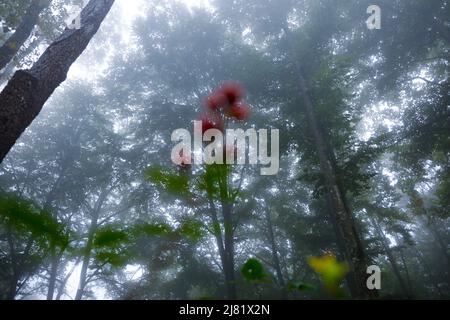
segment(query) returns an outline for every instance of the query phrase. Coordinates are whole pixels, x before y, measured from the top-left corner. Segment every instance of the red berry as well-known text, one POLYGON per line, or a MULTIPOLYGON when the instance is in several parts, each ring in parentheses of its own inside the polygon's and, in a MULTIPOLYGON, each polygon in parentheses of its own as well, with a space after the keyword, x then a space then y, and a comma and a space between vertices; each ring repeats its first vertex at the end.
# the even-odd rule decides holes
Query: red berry
POLYGON ((225 96, 225 94, 219 91, 217 91, 209 96, 205 101, 205 106, 210 109, 212 110, 216 110, 226 105, 226 104, 228 100, 227 96, 225 96))
POLYGON ((236 118, 238 120, 245 120, 249 117, 250 111, 249 107, 247 105, 239 103, 235 104, 233 104, 230 108, 228 112, 231 116, 236 118))
POLYGON ((218 119, 214 119, 209 116, 205 115, 204 114, 201 118, 202 124, 202 133, 205 133, 207 130, 212 129, 217 129, 221 130, 222 129, 222 125, 220 120, 218 119))
POLYGON ((245 91, 243 87, 237 82, 226 82, 222 87, 220 91, 226 96, 230 105, 240 100, 244 97, 245 91))

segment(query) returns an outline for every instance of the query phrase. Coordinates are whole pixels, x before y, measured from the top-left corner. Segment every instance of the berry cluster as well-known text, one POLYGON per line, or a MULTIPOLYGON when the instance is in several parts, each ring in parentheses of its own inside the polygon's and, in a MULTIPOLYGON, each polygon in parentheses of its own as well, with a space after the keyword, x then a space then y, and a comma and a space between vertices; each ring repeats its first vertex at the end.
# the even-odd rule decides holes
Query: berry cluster
POLYGON ((223 121, 225 117, 233 118, 237 120, 244 121, 249 117, 250 111, 249 107, 241 101, 245 95, 245 90, 238 82, 226 82, 218 89, 212 93, 209 97, 205 99, 204 105, 206 113, 202 114, 200 119, 202 122, 202 129, 203 133, 209 129, 218 129, 222 131, 224 128, 223 121))
MULTIPOLYGON (((248 119, 250 112, 248 105, 244 104, 242 101, 245 95, 245 89, 237 82, 231 81, 225 83, 204 100, 204 111, 200 116, 200 120, 202 124, 202 131, 203 135, 208 129, 217 129, 223 132, 225 129, 225 119, 235 119, 239 121, 244 121, 248 119)), ((188 171, 190 167, 192 154, 183 154, 181 151, 180 156, 181 164, 178 166, 183 170, 188 171)), ((236 156, 236 148, 233 146, 224 146, 224 159, 236 156)))

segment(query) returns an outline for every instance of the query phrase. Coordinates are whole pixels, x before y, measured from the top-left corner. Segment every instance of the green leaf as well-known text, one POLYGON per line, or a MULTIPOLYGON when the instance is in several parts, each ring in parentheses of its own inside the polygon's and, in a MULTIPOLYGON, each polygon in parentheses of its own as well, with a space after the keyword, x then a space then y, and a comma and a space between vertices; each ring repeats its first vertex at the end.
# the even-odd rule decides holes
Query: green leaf
POLYGON ((129 255, 122 252, 121 253, 111 252, 107 252, 101 251, 96 254, 95 258, 98 262, 103 263, 109 264, 115 267, 121 267, 125 266, 128 262, 130 257, 129 256, 129 255))
POLYGON ((203 225, 200 221, 194 219, 190 219, 185 221, 184 221, 179 228, 178 231, 181 236, 186 237, 195 242, 198 242, 205 234, 204 230, 203 225))
POLYGON ((256 259, 252 258, 251 258, 247 260, 247 261, 243 266, 241 270, 241 272, 245 279, 249 281, 254 281, 263 280, 267 277, 266 276, 263 265, 256 259))
POLYGON ((125 232, 121 230, 115 230, 109 227, 106 228, 101 230, 98 230, 95 236, 94 243, 95 247, 113 247, 121 244, 127 241, 128 239, 128 234, 125 232))
POLYGON ((31 201, 11 195, 0 195, 0 215, 9 226, 19 232, 29 232, 38 240, 43 240, 51 242, 54 245, 62 247, 66 247, 69 241, 68 236, 64 230, 64 226, 54 219, 50 213, 42 211, 38 206, 31 201))
POLYGON ((300 282, 292 282, 287 285, 288 292, 289 290, 290 292, 297 291, 311 291, 316 290, 316 287, 313 285, 308 283, 300 282))
POLYGON ((172 194, 177 195, 185 195, 189 194, 189 176, 185 174, 181 173, 174 174, 165 169, 161 168, 149 168, 146 172, 146 176, 148 180, 162 187, 172 194))
POLYGON ((152 224, 145 224, 139 225, 134 227, 132 231, 133 235, 137 236, 141 235, 160 236, 166 236, 173 232, 172 228, 167 224, 165 223, 156 223, 152 224))

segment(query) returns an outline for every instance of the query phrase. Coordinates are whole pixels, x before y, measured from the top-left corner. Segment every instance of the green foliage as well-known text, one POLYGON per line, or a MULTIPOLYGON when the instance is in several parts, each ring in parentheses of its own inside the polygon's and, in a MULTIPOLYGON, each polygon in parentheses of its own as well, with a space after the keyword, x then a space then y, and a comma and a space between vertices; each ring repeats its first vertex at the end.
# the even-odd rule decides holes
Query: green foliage
POLYGON ((136 237, 137 236, 143 235, 152 236, 167 236, 173 231, 171 226, 165 223, 147 223, 145 224, 140 224, 135 226, 131 229, 131 233, 136 237))
POLYGON ((316 290, 316 287, 313 285, 308 283, 302 282, 290 282, 289 284, 288 282, 287 289, 288 291, 293 292, 297 291, 304 292, 312 291, 316 290))
POLYGON ((64 226, 60 224, 54 219, 50 213, 44 212, 34 203, 28 200, 11 195, 0 194, 0 216, 5 224, 12 228, 17 232, 29 232, 37 240, 48 242, 50 244, 62 247, 66 247, 69 241, 68 236, 64 230, 64 226))
POLYGON ((206 166, 205 170, 199 178, 198 188, 206 192, 208 197, 213 199, 217 199, 223 201, 233 201, 232 195, 229 189, 228 182, 228 178, 230 174, 231 166, 227 165, 215 164, 206 166))
POLYGON ((252 282, 264 280, 267 276, 264 270, 264 268, 262 264, 257 259, 251 258, 250 257, 245 263, 241 269, 241 272, 244 277, 247 281, 252 281, 252 282))
POLYGON ((166 169, 155 167, 146 169, 146 176, 148 180, 164 188, 168 192, 178 196, 183 196, 189 194, 189 178, 186 174, 180 173, 175 174, 166 169))
POLYGON ((109 226, 109 227, 104 228, 99 230, 98 229, 95 235, 94 241, 94 245, 98 247, 113 247, 128 240, 128 234, 125 232, 121 230, 116 230, 109 226))
POLYGON ((188 220, 183 221, 179 228, 178 227, 177 231, 181 236, 186 238, 190 240, 190 241, 197 242, 205 236, 205 232, 204 228, 203 223, 197 220, 192 219, 188 219, 188 220))

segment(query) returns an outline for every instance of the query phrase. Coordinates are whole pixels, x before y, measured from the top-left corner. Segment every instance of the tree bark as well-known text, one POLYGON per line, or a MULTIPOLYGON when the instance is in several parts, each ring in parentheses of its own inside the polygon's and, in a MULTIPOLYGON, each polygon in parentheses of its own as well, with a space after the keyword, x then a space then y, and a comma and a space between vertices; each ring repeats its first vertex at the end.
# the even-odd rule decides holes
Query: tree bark
POLYGON ((401 289, 405 297, 410 297, 410 294, 401 274, 399 269, 395 258, 387 242, 386 237, 380 225, 376 219, 377 218, 372 218, 372 223, 376 230, 377 234, 380 239, 382 245, 386 255, 388 259, 394 274, 396 277, 399 283, 401 289))
POLYGON ((0 48, 0 70, 2 70, 14 57, 26 41, 30 36, 35 26, 38 22, 40 13, 50 5, 51 0, 33 0, 27 10, 21 22, 16 30, 13 35, 9 37, 7 41, 0 48))
POLYGON ((54 293, 55 289, 58 271, 59 262, 60 256, 56 255, 55 248, 52 248, 51 260, 50 277, 48 287, 47 296, 46 300, 53 300, 54 293))
POLYGON ((234 225, 232 219, 232 205, 227 202, 222 202, 222 210, 224 222, 224 254, 225 258, 224 265, 224 269, 226 285, 227 293, 227 298, 231 300, 235 300, 237 298, 235 278, 234 261, 234 225))
MULTIPOLYGON (((335 165, 332 160, 331 150, 327 146, 327 141, 320 127, 309 91, 309 88, 303 76, 302 69, 297 60, 293 59, 294 66, 298 77, 299 90, 302 98, 308 123, 311 130, 319 160, 322 175, 325 179, 326 187, 330 195, 333 208, 333 213, 344 242, 345 256, 350 268, 349 277, 354 277, 355 288, 350 288, 352 297, 361 299, 365 299, 375 297, 376 293, 368 289, 366 284, 367 276, 366 270, 369 265, 368 260, 364 251, 354 217, 346 202, 344 191, 338 182, 335 165)), ((287 28, 283 28, 290 44, 292 39, 287 28)), ((292 47, 291 51, 293 58, 295 55, 295 51, 292 47)))
POLYGON ((450 255, 449 255, 447 247, 448 247, 442 238, 441 234, 436 225, 434 220, 427 214, 429 227, 437 243, 439 248, 446 260, 447 265, 450 271, 450 255))
POLYGON ((99 215, 95 215, 92 219, 88 235, 87 243, 84 249, 83 259, 82 266, 80 274, 79 285, 76 293, 75 300, 81 300, 86 286, 87 273, 90 262, 92 248, 95 232, 97 230, 98 216, 99 215))
POLYGON ((103 204, 106 199, 109 192, 107 190, 103 190, 96 202, 92 213, 92 217, 91 222, 88 233, 86 245, 84 249, 83 260, 80 275, 78 288, 76 293, 75 300, 81 300, 87 283, 87 273, 90 262, 91 257, 91 253, 93 245, 94 237, 98 227, 98 221, 101 209, 103 204))
POLYGON ((278 248, 276 243, 275 234, 273 229, 273 225, 271 216, 269 211, 267 209, 266 213, 266 217, 269 241, 271 245, 272 257, 276 274, 277 279, 280 289, 281 299, 287 299, 286 284, 282 273, 279 256, 278 252, 278 248))
POLYGON ((91 0, 83 10, 81 14, 81 29, 66 29, 45 51, 31 69, 17 71, 0 94, 0 163, 20 136, 39 113, 47 100, 58 86, 65 80, 70 67, 83 52, 98 29, 115 0, 91 0))
POLYGON ((428 264, 427 259, 423 256, 421 252, 416 249, 415 252, 416 257, 419 262, 419 263, 424 269, 426 275, 430 282, 436 290, 438 294, 441 299, 445 299, 446 296, 445 296, 440 288, 439 283, 439 281, 435 275, 433 274, 431 266, 428 264))
POLYGON ((20 278, 19 273, 17 269, 17 265, 16 252, 13 239, 12 238, 12 234, 10 230, 8 230, 7 237, 11 258, 11 276, 7 294, 6 293, 5 299, 10 300, 14 300, 17 293, 18 281, 19 283, 20 278))

